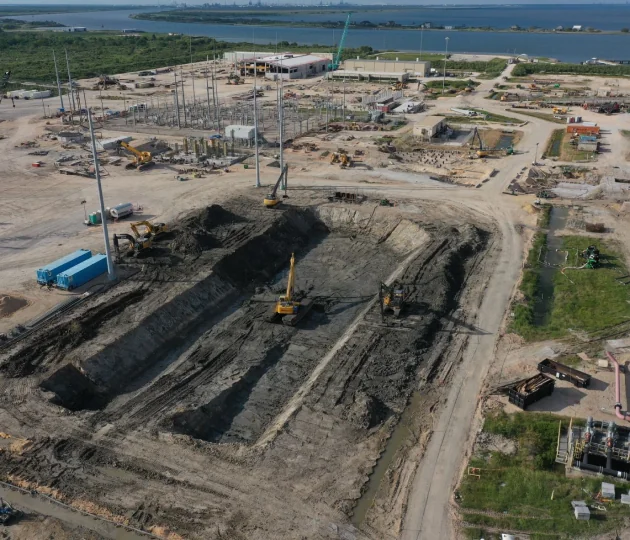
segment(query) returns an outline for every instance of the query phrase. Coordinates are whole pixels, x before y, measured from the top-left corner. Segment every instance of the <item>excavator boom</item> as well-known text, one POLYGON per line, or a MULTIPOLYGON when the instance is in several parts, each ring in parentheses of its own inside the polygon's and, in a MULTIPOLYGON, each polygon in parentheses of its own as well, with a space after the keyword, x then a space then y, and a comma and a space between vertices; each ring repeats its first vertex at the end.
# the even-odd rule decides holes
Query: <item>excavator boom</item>
POLYGON ((290 262, 290 267, 287 286, 286 293, 285 297, 287 301, 291 301, 293 296, 294 283, 295 279, 295 258, 293 253, 290 262))
POLYGON ((151 152, 141 151, 123 141, 119 141, 119 145, 131 153, 136 157, 133 162, 126 167, 133 168, 142 169, 147 167, 153 164, 152 156, 151 152))
POLYGON ((277 192, 284 179, 285 198, 286 196, 286 192, 288 176, 288 166, 289 165, 285 164, 279 177, 272 191, 265 198, 263 202, 264 206, 271 208, 276 206, 280 201, 277 196, 277 192))

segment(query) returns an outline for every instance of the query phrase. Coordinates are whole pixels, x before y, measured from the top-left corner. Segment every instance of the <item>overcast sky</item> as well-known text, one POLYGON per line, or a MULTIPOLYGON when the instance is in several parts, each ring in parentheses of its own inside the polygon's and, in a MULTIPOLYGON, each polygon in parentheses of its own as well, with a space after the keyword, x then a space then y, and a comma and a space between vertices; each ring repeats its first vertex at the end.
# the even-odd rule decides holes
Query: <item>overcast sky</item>
MULTIPOLYGON (((425 5, 469 5, 492 4, 544 4, 539 0, 518 0, 513 1, 507 0, 443 0, 439 1, 433 0, 422 2, 415 0, 398 0, 394 2, 389 2, 381 0, 344 0, 354 4, 386 5, 399 4, 420 6, 425 5)), ((40 0, 22 0, 18 3, 14 0, 0 0, 0 6, 11 5, 17 7, 28 5, 53 5, 57 4, 74 5, 149 5, 158 6, 158 0, 110 0, 106 2, 102 0, 70 0, 47 2, 40 0)), ((234 0, 188 0, 187 4, 191 6, 217 2, 224 4, 231 5, 234 0)), ((556 4, 593 4, 592 0, 556 0, 544 5, 556 4)), ((318 6, 320 0, 301 0, 294 3, 318 6)), ((285 4, 287 0, 262 0, 263 4, 272 6, 278 3, 285 4)), ((627 0, 606 0, 605 4, 626 4, 627 0)), ((163 6, 171 4, 173 0, 160 0, 159 3, 163 6)), ((239 4, 247 3, 242 0, 237 0, 239 4)), ((331 0, 336 4, 339 0, 331 0)))

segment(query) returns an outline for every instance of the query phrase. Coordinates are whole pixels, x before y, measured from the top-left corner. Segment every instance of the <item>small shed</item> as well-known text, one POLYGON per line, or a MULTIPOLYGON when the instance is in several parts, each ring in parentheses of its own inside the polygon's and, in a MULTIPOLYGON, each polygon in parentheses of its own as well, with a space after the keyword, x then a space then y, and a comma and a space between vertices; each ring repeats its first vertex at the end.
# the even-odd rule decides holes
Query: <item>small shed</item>
POLYGON ((225 138, 229 140, 235 140, 251 142, 255 140, 255 127, 246 125, 230 125, 225 127, 225 138))
POLYGON ((574 508, 574 514, 576 519, 578 520, 582 520, 586 521, 590 520, 590 511, 588 507, 586 506, 578 506, 574 508))
POLYGON ((426 140, 428 140, 435 136, 444 130, 446 126, 446 120, 444 117, 436 116, 427 116, 414 124, 413 131, 414 136, 420 137, 426 140))
POLYGON ((59 132, 57 136, 59 141, 63 144, 75 143, 79 143, 83 141, 84 137, 83 133, 79 132, 69 131, 63 131, 59 132))
POLYGON ((594 152, 598 152, 598 145, 599 145, 598 141, 579 141, 577 147, 578 151, 594 152))

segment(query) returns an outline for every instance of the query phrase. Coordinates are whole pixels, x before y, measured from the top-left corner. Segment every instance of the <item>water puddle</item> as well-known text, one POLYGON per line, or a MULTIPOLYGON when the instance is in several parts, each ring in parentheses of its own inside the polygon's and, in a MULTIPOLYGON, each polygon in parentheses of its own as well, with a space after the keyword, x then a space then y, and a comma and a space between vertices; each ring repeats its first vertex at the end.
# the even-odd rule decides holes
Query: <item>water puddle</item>
POLYGON ((566 265, 567 252, 562 249, 563 240, 561 236, 555 236, 556 232, 565 228, 568 216, 568 208, 564 207, 553 207, 550 214, 550 219, 546 250, 540 254, 540 259, 543 263, 539 276, 539 280, 538 289, 539 295, 534 305, 534 325, 539 326, 543 326, 548 322, 553 298, 554 289, 553 282, 554 276, 560 267, 566 265))
POLYGON ((513 146, 514 134, 512 133, 502 133, 498 141, 495 146, 495 149, 507 149, 513 146))
POLYGON ((413 394, 409 403, 403 412, 399 421, 387 442, 385 449, 377 461, 376 465, 369 477, 366 490, 362 495, 355 506, 351 521, 354 526, 358 528, 364 522, 366 515, 373 503, 379 488, 381 482, 392 462, 398 449, 408 441, 412 440, 413 433, 411 429, 412 419, 419 407, 419 403, 422 396, 421 391, 417 390, 413 394))

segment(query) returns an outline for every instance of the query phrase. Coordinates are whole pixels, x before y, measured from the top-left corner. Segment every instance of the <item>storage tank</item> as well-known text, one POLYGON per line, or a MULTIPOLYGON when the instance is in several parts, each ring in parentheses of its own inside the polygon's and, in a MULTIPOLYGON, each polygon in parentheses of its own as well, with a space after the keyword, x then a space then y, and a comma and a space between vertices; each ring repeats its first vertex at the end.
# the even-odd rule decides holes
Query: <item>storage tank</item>
POLYGON ((121 203, 109 209, 109 213, 113 219, 118 219, 126 217, 133 214, 133 203, 121 203))
POLYGON ((57 286, 62 289, 71 290, 76 288, 107 272, 107 259, 106 255, 98 254, 62 272, 57 275, 57 286))
POLYGON ((92 254, 90 250, 80 249, 37 270, 37 279, 38 283, 46 285, 55 282, 58 274, 82 262, 91 258, 92 254))

